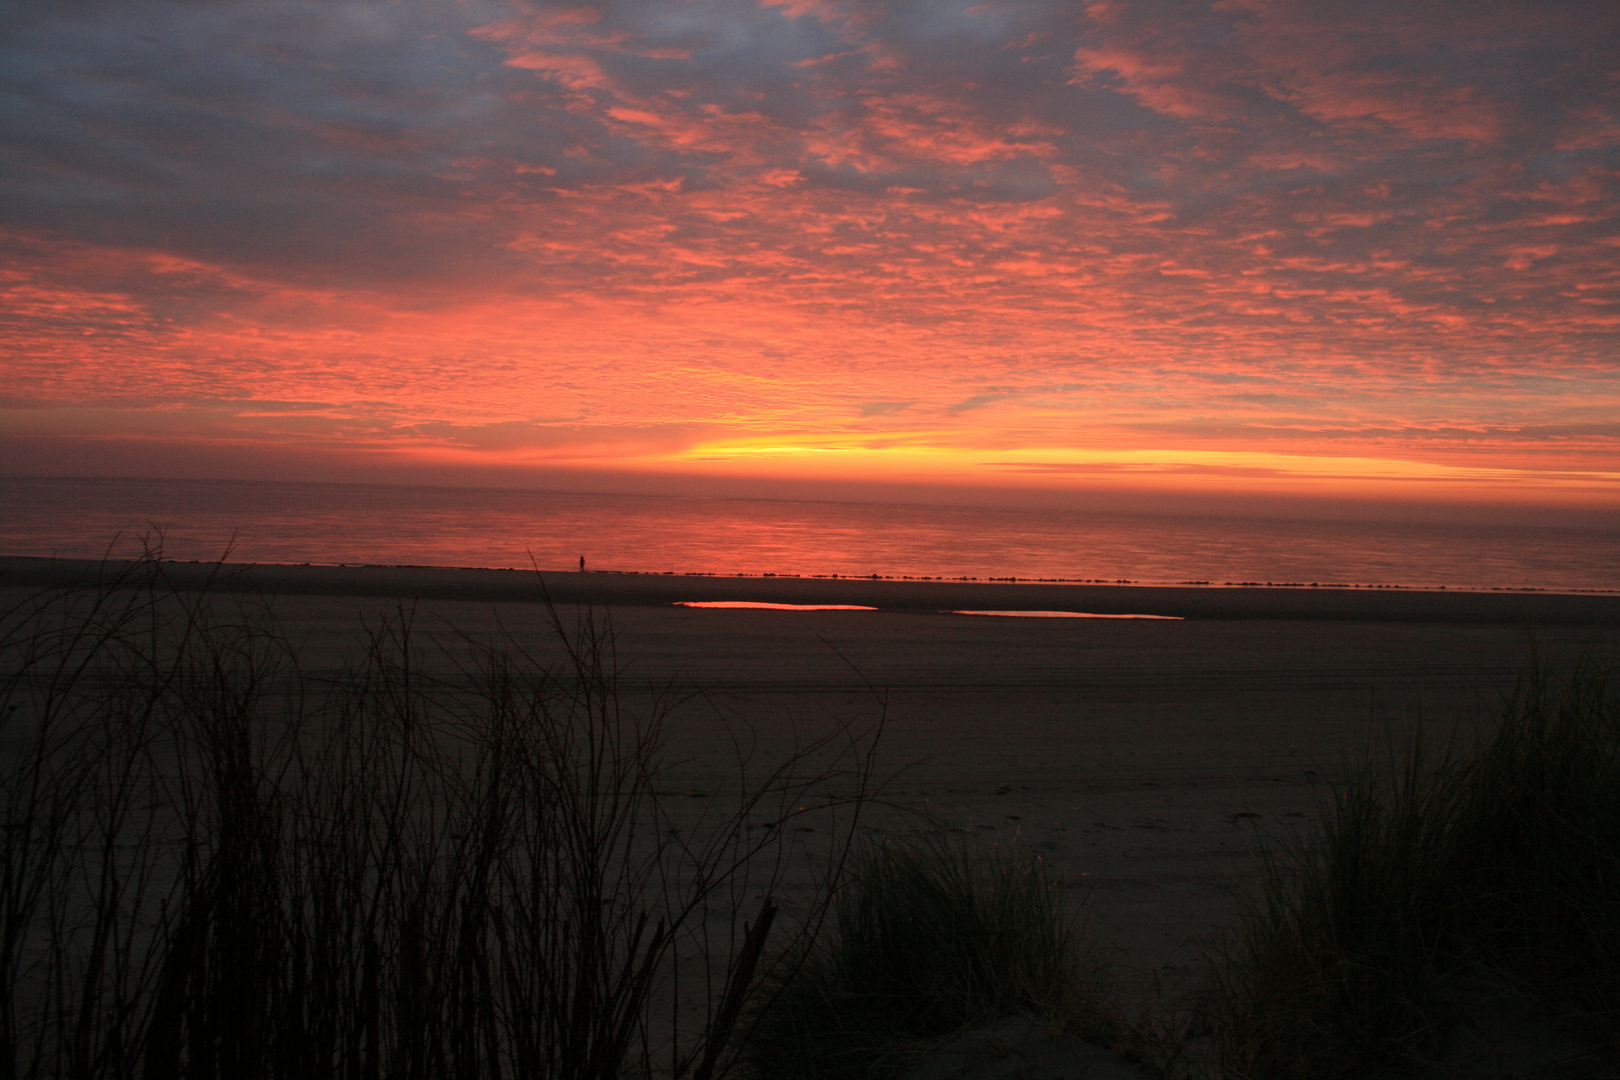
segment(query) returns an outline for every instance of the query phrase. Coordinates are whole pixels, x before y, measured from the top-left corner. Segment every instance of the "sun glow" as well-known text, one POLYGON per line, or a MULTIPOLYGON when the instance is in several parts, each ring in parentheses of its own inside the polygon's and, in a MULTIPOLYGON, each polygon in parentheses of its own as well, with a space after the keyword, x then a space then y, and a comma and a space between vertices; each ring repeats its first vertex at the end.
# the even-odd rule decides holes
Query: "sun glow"
POLYGON ((1613 11, 1569 5, 1533 24, 1486 5, 1467 14, 1468 64, 1444 48, 1459 24, 1444 5, 1368 20, 1331 5, 1024 4, 920 25, 904 5, 880 16, 834 5, 617 5, 571 21, 522 7, 493 22, 480 4, 380 10, 364 26, 317 4, 288 14, 271 37, 250 4, 153 3, 83 12, 60 5, 0 48, 0 86, 61 120, 14 150, 0 222, 6 468, 39 473, 224 468, 274 478, 295 458, 339 476, 398 461, 550 476, 561 470, 1007 486, 1569 501, 1620 506, 1620 287, 1612 57, 1613 11), (121 71, 117 93, 84 73, 121 71))
MULTIPOLYGON (((731 471, 782 476, 837 476, 875 480, 1043 487, 1141 487, 1170 490, 1317 489, 1396 496, 1407 490, 1444 490, 1498 497, 1544 495, 1604 497, 1620 483, 1620 469, 1564 470, 1330 454, 1295 454, 1258 450, 1216 450, 1193 447, 1116 449, 1034 444, 1013 449, 926 445, 927 432, 909 446, 853 445, 843 439, 816 446, 726 441, 697 446, 646 464, 686 471, 731 471)), ((990 442, 996 432, 981 433, 990 442)))

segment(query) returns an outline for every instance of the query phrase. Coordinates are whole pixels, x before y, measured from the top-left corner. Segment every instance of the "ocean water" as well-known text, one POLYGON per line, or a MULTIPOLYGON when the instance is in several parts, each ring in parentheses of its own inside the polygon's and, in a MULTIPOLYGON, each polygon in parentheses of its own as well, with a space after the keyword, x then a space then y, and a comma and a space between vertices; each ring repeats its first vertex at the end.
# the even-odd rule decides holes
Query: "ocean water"
POLYGON ((0 479, 0 554, 83 558, 131 554, 159 536, 167 558, 265 562, 575 569, 582 555, 592 571, 1127 581, 1143 584, 1310 583, 1468 589, 1620 590, 1620 530, 1527 524, 1506 526, 1296 520, 750 499, 633 496, 361 485, 204 481, 0 479))

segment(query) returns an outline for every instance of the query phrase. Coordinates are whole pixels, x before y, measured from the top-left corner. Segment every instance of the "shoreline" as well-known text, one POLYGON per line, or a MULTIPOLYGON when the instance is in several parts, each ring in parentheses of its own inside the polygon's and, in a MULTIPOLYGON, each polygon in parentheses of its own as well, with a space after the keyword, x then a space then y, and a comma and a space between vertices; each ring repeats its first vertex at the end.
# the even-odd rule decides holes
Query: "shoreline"
MULTIPOLYGON (((1497 623, 1620 626, 1620 594, 1502 590, 1486 592, 1393 587, 1320 585, 1167 585, 760 576, 756 577, 427 567, 423 566, 346 566, 162 561, 158 564, 170 585, 185 591, 213 590, 274 595, 330 596, 635 607, 665 607, 693 601, 866 606, 881 612, 1054 611, 1116 616, 1139 615, 1199 620, 1306 620, 1443 623, 1497 623)), ((130 561, 0 556, 0 588, 82 587, 110 579, 134 564, 130 561)))

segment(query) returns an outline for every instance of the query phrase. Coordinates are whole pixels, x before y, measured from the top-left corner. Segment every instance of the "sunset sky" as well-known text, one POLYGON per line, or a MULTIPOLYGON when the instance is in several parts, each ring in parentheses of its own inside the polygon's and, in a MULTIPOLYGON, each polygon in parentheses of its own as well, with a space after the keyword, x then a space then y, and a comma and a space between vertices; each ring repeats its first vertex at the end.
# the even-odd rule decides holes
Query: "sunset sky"
POLYGON ((1620 5, 1606 0, 1078 3, 833 0, 641 0, 574 6, 495 0, 215 0, 46 3, 0 3, 0 213, 4 383, 0 387, 0 451, 11 474, 464 478, 540 484, 668 475, 711 479, 1546 502, 1620 508, 1620 5))

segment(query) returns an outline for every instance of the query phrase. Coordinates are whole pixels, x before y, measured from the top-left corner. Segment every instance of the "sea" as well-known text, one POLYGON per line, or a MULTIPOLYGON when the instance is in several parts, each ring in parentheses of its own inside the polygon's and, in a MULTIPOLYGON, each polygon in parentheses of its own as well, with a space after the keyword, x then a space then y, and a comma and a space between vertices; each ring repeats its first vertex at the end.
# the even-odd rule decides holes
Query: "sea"
POLYGON ((611 494, 340 484, 210 481, 0 478, 0 555, 88 558, 129 556, 158 545, 169 559, 264 563, 577 569, 581 558, 592 571, 732 575, 780 575, 1218 585, 1255 584, 1587 592, 1620 592, 1620 528, 1537 523, 1486 524, 1133 513, 1067 508, 1025 508, 611 494))

